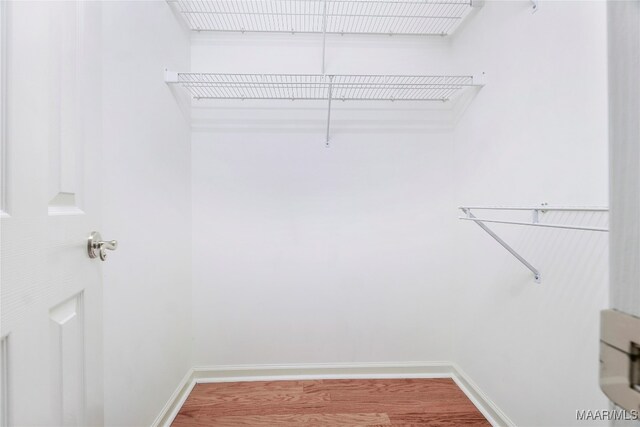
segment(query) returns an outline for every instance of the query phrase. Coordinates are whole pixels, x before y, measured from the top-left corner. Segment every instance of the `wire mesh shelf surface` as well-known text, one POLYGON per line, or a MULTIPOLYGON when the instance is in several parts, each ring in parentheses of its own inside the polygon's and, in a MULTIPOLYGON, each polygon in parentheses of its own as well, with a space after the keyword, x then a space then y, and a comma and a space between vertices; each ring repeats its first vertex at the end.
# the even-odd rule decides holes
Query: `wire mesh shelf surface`
POLYGON ((340 34, 386 34, 409 35, 446 35, 452 33, 473 7, 473 0, 168 0, 176 7, 193 31, 315 33, 340 34))
POLYGON ((331 99, 348 101, 357 100, 380 101, 447 101, 466 87, 476 86, 473 76, 420 76, 398 75, 349 75, 291 74, 224 74, 202 73, 176 73, 171 83, 176 83, 187 89, 195 99, 274 99, 297 100, 326 100, 331 99))

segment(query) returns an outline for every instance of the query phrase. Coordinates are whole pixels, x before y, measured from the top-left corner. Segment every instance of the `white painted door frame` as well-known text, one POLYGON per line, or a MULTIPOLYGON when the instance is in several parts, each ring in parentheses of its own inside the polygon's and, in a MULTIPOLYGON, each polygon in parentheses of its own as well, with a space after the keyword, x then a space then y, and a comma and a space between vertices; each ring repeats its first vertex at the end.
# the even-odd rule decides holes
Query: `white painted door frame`
POLYGON ((611 308, 640 318, 640 1, 616 1, 608 0, 608 10, 609 100, 610 206, 610 302, 611 308))

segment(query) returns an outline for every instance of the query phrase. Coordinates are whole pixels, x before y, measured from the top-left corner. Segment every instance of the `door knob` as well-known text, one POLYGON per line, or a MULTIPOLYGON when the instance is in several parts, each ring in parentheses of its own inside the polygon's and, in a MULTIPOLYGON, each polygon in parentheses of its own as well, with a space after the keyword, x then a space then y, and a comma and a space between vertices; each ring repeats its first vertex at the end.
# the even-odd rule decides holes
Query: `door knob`
POLYGON ((117 249, 117 240, 103 241, 101 236, 99 232, 94 231, 90 235, 88 239, 88 243, 87 248, 89 257, 93 259, 99 257, 103 261, 105 261, 107 257, 107 250, 113 250, 117 249))

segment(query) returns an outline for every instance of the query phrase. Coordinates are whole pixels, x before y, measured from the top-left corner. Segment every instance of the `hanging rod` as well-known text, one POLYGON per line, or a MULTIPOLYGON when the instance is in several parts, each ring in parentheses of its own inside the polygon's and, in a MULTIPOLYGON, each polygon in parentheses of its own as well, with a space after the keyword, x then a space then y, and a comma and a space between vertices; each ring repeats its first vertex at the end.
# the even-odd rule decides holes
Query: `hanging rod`
POLYGON ((538 206, 462 206, 458 209, 490 210, 499 210, 504 211, 513 210, 558 211, 594 212, 601 212, 610 210, 606 207, 575 207, 553 206, 540 205, 538 206))
POLYGON ((608 207, 576 207, 539 205, 541 206, 462 206, 458 207, 465 215, 458 218, 464 220, 473 221, 493 238, 534 274, 534 279, 536 283, 540 283, 541 277, 539 270, 530 263, 488 227, 485 223, 496 223, 517 225, 577 230, 601 232, 608 232, 608 228, 586 226, 545 223, 540 222, 540 214, 553 211, 570 212, 608 212, 608 207), (533 219, 529 222, 517 221, 499 220, 476 217, 470 210, 519 211, 530 211, 533 219))

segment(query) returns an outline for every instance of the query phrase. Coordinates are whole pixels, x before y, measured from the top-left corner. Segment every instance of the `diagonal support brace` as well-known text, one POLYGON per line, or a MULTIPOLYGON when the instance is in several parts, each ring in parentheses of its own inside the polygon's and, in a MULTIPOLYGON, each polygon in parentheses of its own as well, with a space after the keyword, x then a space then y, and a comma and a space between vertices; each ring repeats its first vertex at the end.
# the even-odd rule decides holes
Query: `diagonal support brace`
POLYGON ((467 217, 473 221, 481 228, 486 232, 502 246, 517 259, 534 274, 534 279, 536 283, 540 283, 541 279, 540 272, 503 240, 498 236, 488 227, 480 220, 475 217, 468 209, 462 208, 463 212, 467 215, 467 217))

